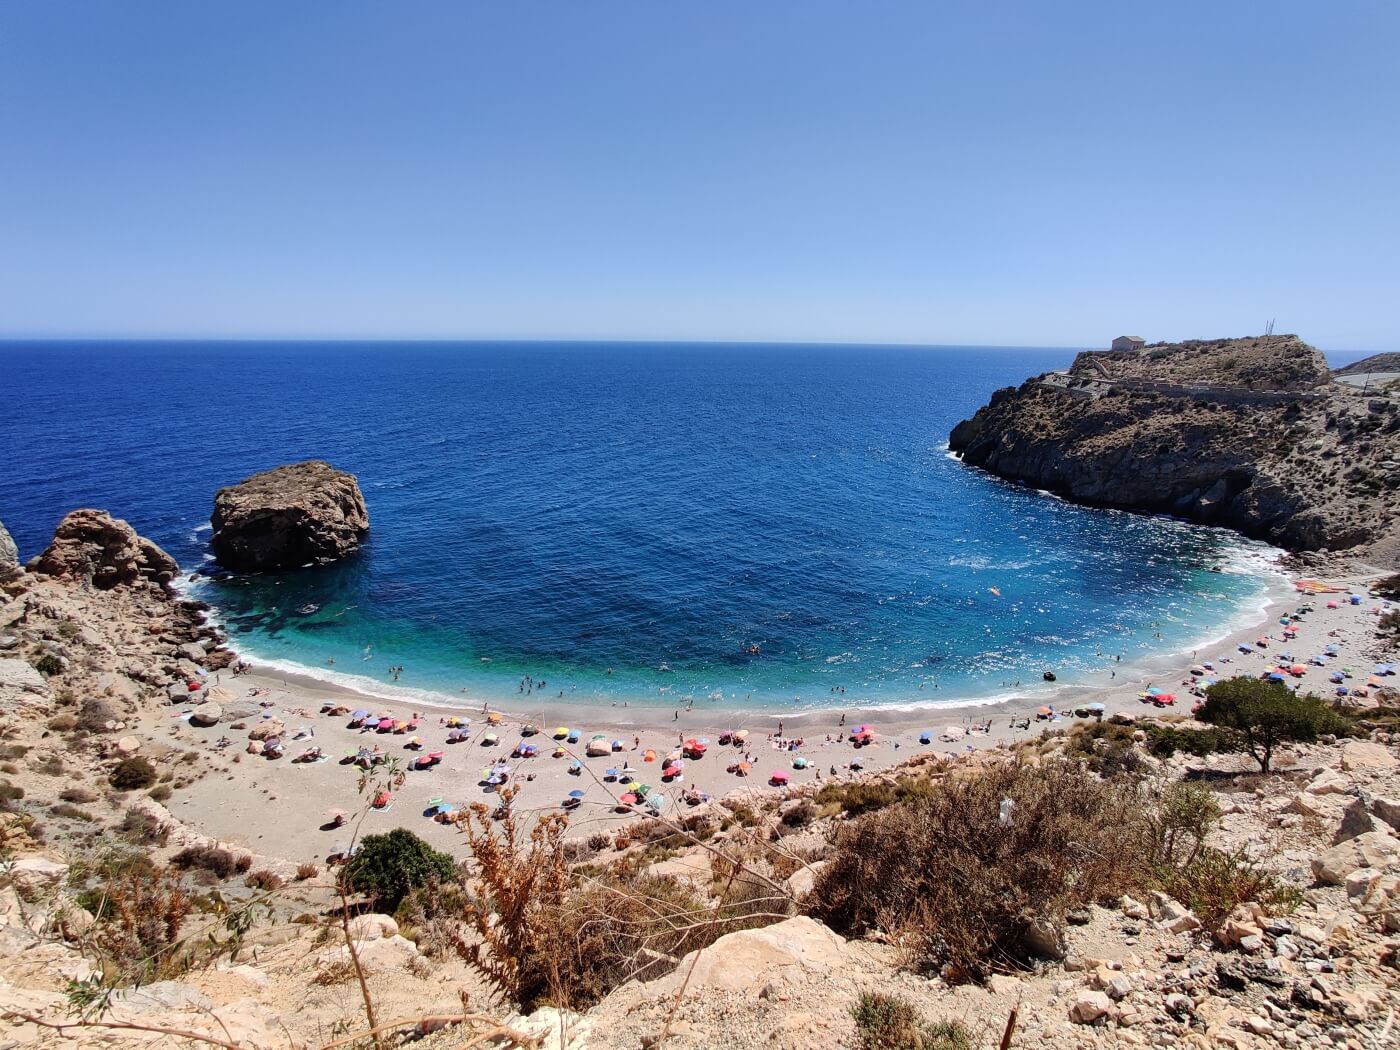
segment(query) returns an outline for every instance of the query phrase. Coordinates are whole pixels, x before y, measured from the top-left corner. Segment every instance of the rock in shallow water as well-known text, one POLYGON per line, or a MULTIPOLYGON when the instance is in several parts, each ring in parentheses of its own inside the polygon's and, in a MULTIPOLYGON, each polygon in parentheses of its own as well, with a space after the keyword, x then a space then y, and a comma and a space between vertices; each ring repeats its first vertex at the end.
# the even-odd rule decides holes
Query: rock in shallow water
POLYGON ((337 560, 355 552, 369 527, 368 513, 355 477, 321 461, 314 460, 280 467, 250 477, 217 493, 212 518, 212 547, 219 564, 236 571, 278 570, 337 560))

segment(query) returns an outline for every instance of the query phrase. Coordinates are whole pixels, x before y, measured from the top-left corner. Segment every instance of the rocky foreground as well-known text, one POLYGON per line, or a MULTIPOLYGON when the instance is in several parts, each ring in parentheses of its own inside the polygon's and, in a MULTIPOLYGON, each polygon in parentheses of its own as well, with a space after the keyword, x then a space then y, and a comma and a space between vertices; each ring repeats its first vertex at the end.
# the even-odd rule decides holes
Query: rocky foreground
POLYGON ((1067 372, 1046 374, 994 393, 989 404, 953 429, 949 447, 971 466, 1087 504, 1166 514, 1228 527, 1294 551, 1345 551, 1393 568, 1400 559, 1395 500, 1400 484, 1400 406, 1391 390, 1366 393, 1333 380, 1320 353, 1294 335, 1150 345, 1139 351, 1081 353, 1067 372))

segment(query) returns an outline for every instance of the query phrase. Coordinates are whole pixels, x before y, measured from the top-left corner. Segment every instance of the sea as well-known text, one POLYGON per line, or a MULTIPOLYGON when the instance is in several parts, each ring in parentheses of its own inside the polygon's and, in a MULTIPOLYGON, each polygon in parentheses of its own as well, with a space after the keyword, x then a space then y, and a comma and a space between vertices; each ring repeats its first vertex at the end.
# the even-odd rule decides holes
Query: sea
POLYGON ((10 392, 0 405, 0 515, 26 559, 39 553, 66 511, 90 505, 127 520, 179 559, 185 591, 210 603, 239 651, 260 662, 385 695, 461 704, 522 700, 664 709, 700 703, 727 709, 914 708, 1006 697, 1078 682, 1103 683, 1106 671, 1191 649, 1260 617, 1273 586, 1275 550, 1224 531, 1162 518, 1080 507, 966 467, 947 451, 948 431, 1000 388, 1069 364, 1073 350, 1029 348, 577 343, 192 342, 0 343, 0 371, 10 392), (357 474, 373 524, 361 552, 337 566, 244 576, 222 575, 208 553, 213 493, 259 470, 311 457, 357 474))

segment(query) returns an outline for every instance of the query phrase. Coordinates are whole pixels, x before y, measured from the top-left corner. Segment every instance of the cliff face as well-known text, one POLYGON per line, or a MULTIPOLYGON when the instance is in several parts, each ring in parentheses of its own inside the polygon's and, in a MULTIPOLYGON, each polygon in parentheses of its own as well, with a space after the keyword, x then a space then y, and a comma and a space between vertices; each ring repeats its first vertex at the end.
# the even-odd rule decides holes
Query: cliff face
POLYGON ((1082 355, 1070 372, 1082 385, 1067 389, 1041 377, 995 392, 989 404, 953 429, 949 446, 970 465, 1092 505, 1171 514, 1199 522, 1226 526, 1294 551, 1353 550, 1393 562, 1395 515, 1390 506, 1400 485, 1400 412, 1390 398, 1365 398, 1349 388, 1317 384, 1318 353, 1296 337, 1277 337, 1260 347, 1257 339, 1181 344, 1182 359, 1172 359, 1173 347, 1149 347, 1136 356, 1082 355), (1211 382, 1220 375, 1235 382, 1211 382))
POLYGON ((211 541, 216 558, 225 567, 239 571, 277 570, 333 561, 353 553, 370 526, 367 510, 355 477, 318 460, 279 467, 218 491, 211 520, 214 532, 211 541))

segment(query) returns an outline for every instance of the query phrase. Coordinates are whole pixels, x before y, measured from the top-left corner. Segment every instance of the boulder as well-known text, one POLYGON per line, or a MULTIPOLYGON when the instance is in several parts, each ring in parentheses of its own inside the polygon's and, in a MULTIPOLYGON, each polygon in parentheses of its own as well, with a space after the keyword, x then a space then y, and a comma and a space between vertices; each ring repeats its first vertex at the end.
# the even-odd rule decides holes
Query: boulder
POLYGON ((766 984, 809 973, 822 975, 851 960, 846 941, 825 926, 806 916, 798 916, 761 929, 741 931, 725 935, 709 946, 685 957, 674 972, 644 986, 648 999, 663 998, 675 994, 690 973, 686 993, 692 994, 707 988, 755 996, 766 984))
POLYGON ((1157 917, 1157 927, 1172 933, 1180 933, 1199 929, 1203 924, 1192 910, 1164 893, 1153 892, 1153 909, 1157 917))
POLYGON ((125 756, 134 754, 140 750, 142 745, 138 738, 131 736, 125 736, 118 739, 116 743, 116 748, 119 753, 125 756))
POLYGON ((29 693, 41 695, 48 693, 48 687, 44 676, 29 663, 20 659, 6 658, 0 660, 0 692, 29 693))
POLYGON ((223 716, 223 709, 219 704, 207 702, 195 708, 190 718, 190 724, 199 727, 210 727, 216 725, 223 716))
POLYGON ((1340 765, 1343 770, 1351 772, 1367 771, 1376 772, 1393 770, 1400 765, 1400 761, 1383 745, 1368 741, 1350 740, 1343 745, 1340 765))
MULTIPOLYGON (((1338 794, 1347 792, 1351 787, 1351 780, 1335 770, 1325 769, 1306 785, 1304 790, 1313 795, 1338 794)), ((1308 812, 1303 808, 1301 799, 1294 799, 1294 811, 1308 812)))
POLYGON ((249 740, 254 741, 263 741, 273 737, 281 737, 285 732, 285 725, 281 720, 273 718, 259 723, 249 733, 249 740))
POLYGON ((1377 822, 1369 812, 1365 802, 1360 798, 1353 798, 1343 812, 1341 822, 1333 838, 1333 844, 1340 843, 1378 829, 1377 822))
POLYGON ((67 876, 69 869, 67 864, 41 856, 27 856, 13 861, 8 872, 10 881, 22 900, 32 903, 60 887, 67 876))
POLYGON ((280 570, 336 561, 356 551, 369 528, 368 512, 355 477, 321 461, 311 460, 256 474, 216 493, 211 542, 216 559, 225 567, 237 571, 280 570))
POLYGON ((1326 885, 1344 886, 1350 873, 1362 868, 1383 869, 1400 859, 1400 842, 1394 837, 1381 831, 1371 831, 1335 845, 1319 854, 1311 863, 1314 879, 1326 885))
POLYGON ((1102 991, 1084 990, 1077 995, 1069 1007, 1069 1017, 1072 1022, 1080 1024, 1092 1024, 1107 1016, 1112 1008, 1112 1000, 1102 991))
POLYGON ((18 555, 17 546, 5 526, 0 521, 0 582, 6 581, 18 575, 22 570, 18 555))
POLYGON ((1400 799, 1376 796, 1371 799, 1369 810, 1374 817, 1383 822, 1393 829, 1400 830, 1400 799))
POLYGON ((86 583, 103 590, 149 582, 165 588, 179 572, 179 567, 173 558, 152 542, 140 536, 126 521, 113 518, 103 510, 81 509, 70 512, 59 524, 48 548, 29 564, 30 571, 64 580, 86 583))

